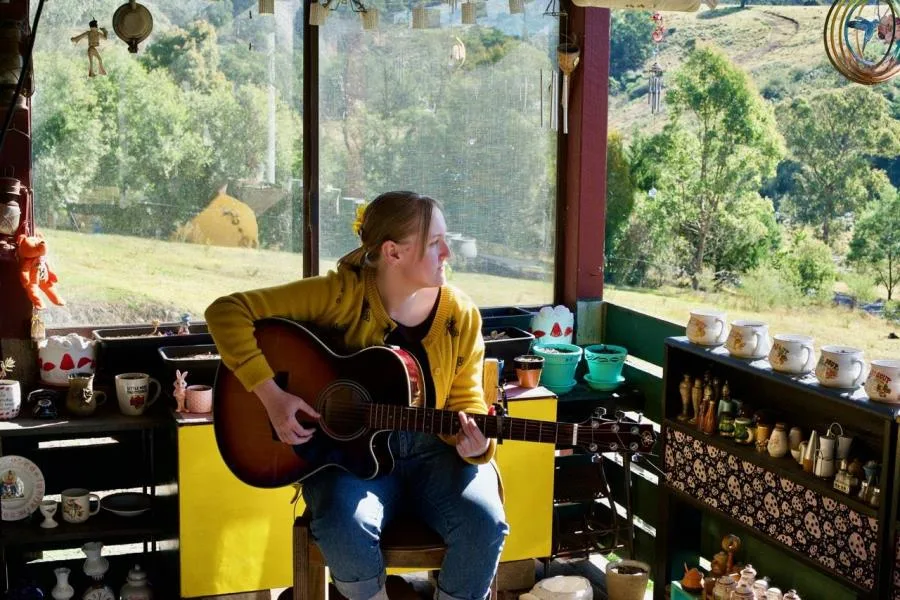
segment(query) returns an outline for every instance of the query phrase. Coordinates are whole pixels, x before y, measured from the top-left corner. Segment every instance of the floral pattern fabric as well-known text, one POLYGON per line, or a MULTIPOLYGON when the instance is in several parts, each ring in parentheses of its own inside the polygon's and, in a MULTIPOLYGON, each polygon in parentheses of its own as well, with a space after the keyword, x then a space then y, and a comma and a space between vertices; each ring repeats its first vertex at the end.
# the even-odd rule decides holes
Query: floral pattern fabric
MULTIPOLYGON (((741 522, 746 526, 816 561, 828 570, 838 573, 868 589, 874 589, 878 526, 877 519, 861 513, 842 503, 740 458, 681 431, 667 428, 664 461, 668 485, 741 522)), ((900 600, 896 590, 893 598, 900 600)))

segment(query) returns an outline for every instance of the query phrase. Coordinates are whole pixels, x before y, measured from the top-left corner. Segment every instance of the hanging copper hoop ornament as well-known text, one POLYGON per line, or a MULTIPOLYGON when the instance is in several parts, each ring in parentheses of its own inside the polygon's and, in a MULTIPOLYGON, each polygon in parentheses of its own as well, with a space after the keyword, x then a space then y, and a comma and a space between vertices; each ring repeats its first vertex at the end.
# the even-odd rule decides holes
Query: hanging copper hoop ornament
POLYGON ((827 56, 834 67, 849 80, 866 85, 872 85, 886 81, 900 73, 900 2, 896 0, 836 0, 829 9, 824 26, 824 43, 827 56))
POLYGON ((146 39, 153 30, 153 18, 148 9, 134 0, 131 0, 127 3, 122 5, 115 11, 112 21, 114 30, 118 37, 127 44, 130 53, 138 53, 138 44, 146 39))

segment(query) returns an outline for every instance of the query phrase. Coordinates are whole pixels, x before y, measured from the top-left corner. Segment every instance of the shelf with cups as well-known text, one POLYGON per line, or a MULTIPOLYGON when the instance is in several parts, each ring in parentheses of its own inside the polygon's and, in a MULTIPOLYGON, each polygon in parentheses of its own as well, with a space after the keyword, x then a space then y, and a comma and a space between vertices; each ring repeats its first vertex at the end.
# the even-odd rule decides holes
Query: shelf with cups
MULTIPOLYGON (((727 347, 696 345, 683 336, 665 340, 662 466, 666 476, 661 492, 658 577, 675 576, 671 556, 699 540, 673 539, 670 523, 687 506, 703 514, 713 515, 854 590, 858 598, 888 598, 892 589, 896 507, 895 472, 897 468, 897 422, 900 406, 871 400, 860 385, 862 372, 855 372, 851 388, 827 387, 811 374, 777 372, 766 358, 742 358, 732 355, 737 347, 731 340, 727 347), (844 489, 845 478, 835 481, 838 457, 866 467, 866 480, 861 489, 844 489), (804 444, 812 449, 804 455, 800 441, 804 444), (878 479, 876 465, 884 475, 878 479)), ((794 365, 799 372, 815 366, 812 348, 803 340, 803 365, 794 365)))
POLYGON ((42 525, 45 519, 40 508, 32 517, 17 521, 5 522, 0 533, 0 543, 7 547, 48 549, 53 546, 68 546, 74 543, 79 544, 94 540, 101 540, 107 544, 177 537, 177 518, 178 504, 176 495, 150 497, 147 504, 148 510, 135 514, 143 509, 110 511, 104 505, 105 498, 113 496, 107 495, 99 500, 96 513, 84 513, 85 521, 77 523, 67 522, 58 510, 49 517, 58 525, 46 529, 42 525))

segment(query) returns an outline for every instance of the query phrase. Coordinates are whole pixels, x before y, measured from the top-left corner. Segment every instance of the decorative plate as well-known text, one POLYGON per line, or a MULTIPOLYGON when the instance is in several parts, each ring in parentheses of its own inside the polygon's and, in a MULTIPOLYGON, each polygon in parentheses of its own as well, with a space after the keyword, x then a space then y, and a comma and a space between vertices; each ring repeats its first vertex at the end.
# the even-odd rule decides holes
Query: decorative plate
POLYGON ((0 504, 3 521, 15 521, 29 517, 37 508, 43 498, 45 490, 45 481, 42 473, 35 463, 25 457, 14 455, 0 457, 0 504))
POLYGON ((102 508, 116 515, 129 517, 143 514, 151 509, 151 498, 148 494, 133 492, 123 492, 112 494, 102 498, 100 504, 102 508))

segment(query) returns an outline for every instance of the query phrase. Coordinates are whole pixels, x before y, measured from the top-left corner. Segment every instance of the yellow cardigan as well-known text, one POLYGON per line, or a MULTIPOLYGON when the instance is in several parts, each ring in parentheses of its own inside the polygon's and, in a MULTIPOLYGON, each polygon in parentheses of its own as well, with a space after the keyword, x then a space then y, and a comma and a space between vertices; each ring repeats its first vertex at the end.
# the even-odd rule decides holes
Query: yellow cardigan
MULTIPOLYGON (((322 328, 342 334, 345 346, 349 350, 384 344, 385 337, 398 325, 388 316, 377 291, 374 268, 342 266, 322 276, 307 278, 283 285, 232 294, 218 298, 205 311, 206 321, 224 365, 229 368, 248 391, 275 375, 257 345, 254 333, 254 322, 259 319, 276 316, 314 324, 322 328)), ((481 333, 482 322, 478 308, 465 294, 449 285, 441 286, 439 302, 433 324, 422 342, 427 355, 434 385, 436 408, 480 414, 487 413, 482 384, 484 343, 481 333)), ((486 454, 467 460, 475 465, 490 462, 496 448, 496 440, 491 440, 486 454)), ((441 436, 447 443, 455 444, 455 436, 441 436)))

